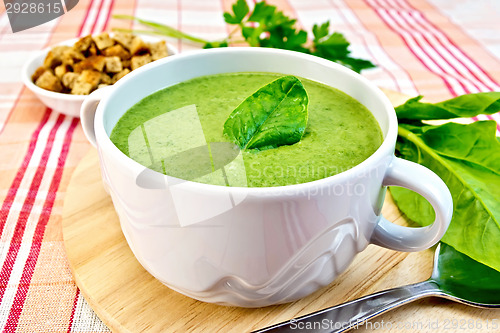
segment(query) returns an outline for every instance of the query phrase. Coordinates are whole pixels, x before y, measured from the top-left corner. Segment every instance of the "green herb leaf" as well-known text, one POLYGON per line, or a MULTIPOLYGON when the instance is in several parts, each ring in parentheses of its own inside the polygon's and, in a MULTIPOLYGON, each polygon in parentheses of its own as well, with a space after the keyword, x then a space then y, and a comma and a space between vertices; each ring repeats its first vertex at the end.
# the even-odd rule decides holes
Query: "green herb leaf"
POLYGON ((263 31, 261 27, 250 27, 244 26, 242 29, 242 34, 243 36, 250 46, 257 47, 261 45, 261 41, 260 36, 261 35, 263 31))
POLYGON ((252 13, 248 19, 249 22, 258 22, 268 20, 273 16, 276 10, 276 6, 270 5, 265 2, 266 1, 256 2, 254 9, 252 13))
POLYGON ((500 145, 495 137, 496 129, 496 121, 479 121, 469 125, 465 125, 456 123, 447 123, 440 126, 424 126, 421 137, 427 145, 443 156, 476 166, 482 166, 500 177, 500 145))
POLYGON ((335 32, 329 33, 330 21, 314 26, 313 31, 314 39, 311 47, 308 43, 308 36, 307 32, 296 27, 297 20, 287 16, 275 6, 269 4, 264 1, 260 1, 256 3, 251 13, 245 0, 237 0, 232 7, 232 13, 226 12, 222 15, 226 23, 236 25, 237 29, 231 32, 225 39, 218 41, 207 41, 184 33, 174 28, 165 25, 139 19, 125 15, 113 15, 114 18, 135 20, 151 28, 150 32, 142 30, 126 30, 131 32, 144 33, 151 33, 184 39, 197 43, 202 43, 204 48, 223 47, 228 46, 230 42, 234 42, 233 36, 236 31, 240 29, 242 35, 250 46, 285 49, 315 55, 341 64, 359 73, 363 70, 376 66, 368 60, 354 58, 350 56, 349 43, 342 34, 335 32))
POLYGON ((225 41, 221 41, 219 42, 208 42, 202 47, 205 49, 216 48, 227 47, 229 46, 227 42, 225 41))
POLYGON ((440 288, 460 298, 488 304, 500 303, 500 296, 498 291, 500 290, 500 272, 481 264, 467 256, 457 251, 452 247, 441 243, 438 255, 438 263, 436 269, 438 274, 433 274, 432 279, 439 284, 440 288))
POLYGON ((329 28, 330 22, 328 21, 320 25, 314 24, 312 30, 314 38, 314 39, 318 41, 325 37, 329 34, 329 28))
POLYGON ((233 15, 227 12, 223 14, 225 21, 230 24, 240 24, 243 20, 245 16, 249 13, 249 8, 245 0, 237 0, 235 4, 232 5, 233 15))
MULTIPOLYGON (((454 205, 453 217, 449 229, 441 240, 457 250, 486 265, 500 271, 500 205, 498 201, 500 195, 500 144, 495 135, 497 124, 493 121, 482 121, 466 125, 449 123, 440 126, 400 124, 397 148, 397 155, 430 168, 444 180, 452 194, 454 205)), ((419 195, 406 189, 392 187, 391 193, 400 210, 410 219, 422 225, 429 225, 434 219, 434 211, 428 202, 419 195)))
POLYGON ((260 46, 265 47, 271 47, 283 49, 292 50, 305 53, 308 53, 307 49, 302 46, 307 40, 307 33, 301 30, 297 32, 293 29, 288 29, 281 26, 276 27, 268 38, 260 41, 260 46))
POLYGON ((423 96, 418 96, 409 100, 404 104, 396 108, 396 112, 399 120, 407 119, 410 120, 424 120, 449 119, 463 117, 472 117, 481 114, 492 114, 500 111, 500 92, 486 92, 463 95, 438 103, 433 104, 420 102, 423 96))
POLYGON ((312 54, 341 64, 359 73, 361 70, 376 67, 373 63, 367 60, 354 58, 350 56, 349 46, 350 44, 342 34, 337 32, 329 33, 329 20, 320 26, 314 24, 313 31, 314 38, 313 43, 313 50, 312 54))
POLYGON ((314 25, 313 30, 313 34, 314 38, 312 47, 307 45, 307 32, 303 30, 296 28, 296 20, 287 16, 281 11, 277 10, 276 6, 270 5, 263 1, 256 3, 253 11, 245 22, 244 20, 233 23, 241 26, 243 36, 250 46, 254 46, 275 48, 291 50, 315 55, 341 64, 359 73, 364 69, 376 67, 373 63, 367 60, 354 58, 350 56, 349 43, 342 34, 335 32, 329 33, 330 22, 328 21, 320 25, 314 25))
POLYGON ((307 124, 308 114, 308 95, 299 79, 293 76, 284 76, 272 82, 261 88, 242 102, 229 116, 225 123, 223 132, 228 138, 242 149, 267 149, 297 143, 302 138, 307 124))
POLYGON ((333 61, 346 58, 349 53, 348 47, 349 45, 341 34, 332 34, 328 39, 323 42, 319 43, 315 43, 316 52, 315 50, 314 54, 316 55, 333 61))
POLYGON ((344 58, 340 58, 336 60, 332 60, 358 73, 365 69, 374 68, 376 67, 373 63, 367 60, 354 58, 350 57, 346 57, 344 58))

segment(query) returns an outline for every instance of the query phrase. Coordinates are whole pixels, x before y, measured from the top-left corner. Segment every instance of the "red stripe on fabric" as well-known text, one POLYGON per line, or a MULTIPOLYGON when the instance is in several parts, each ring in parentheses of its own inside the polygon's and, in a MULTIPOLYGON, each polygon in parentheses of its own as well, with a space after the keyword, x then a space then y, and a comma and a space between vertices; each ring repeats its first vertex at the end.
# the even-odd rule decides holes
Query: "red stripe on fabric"
MULTIPOLYGON (((24 203, 13 237, 10 243, 8 254, 0 275, 0 281, 2 281, 2 285, 0 285, 0 300, 3 299, 14 264, 17 256, 24 231, 29 214, 25 214, 28 210, 30 213, 37 194, 31 191, 37 191, 45 170, 45 166, 39 166, 35 174, 30 191, 24 203)), ((46 109, 38 127, 32 135, 27 152, 8 192, 6 199, 3 203, 0 212, 0 225, 1 223, 0 235, 2 234, 12 205, 15 199, 18 190, 34 152, 41 130, 47 123, 52 110, 46 109)), ((48 156, 46 152, 51 150, 54 136, 62 122, 63 116, 60 116, 51 132, 43 155, 48 156)), ((13 304, 15 308, 19 304, 13 304)))
POLYGON ((31 137, 27 152, 21 165, 9 189, 6 197, 2 205, 0 212, 0 237, 2 236, 7 219, 12 205, 15 199, 16 195, 25 173, 33 155, 39 135, 43 127, 47 124, 49 117, 51 113, 51 110, 47 108, 41 120, 39 125, 33 133, 31 137))
POLYGON ((78 300, 80 292, 79 288, 76 288, 76 291, 75 296, 73 302, 72 310, 70 316, 68 326, 67 333, 71 333, 72 330, 71 330, 74 319, 75 314, 78 302, 78 300))
MULTIPOLYGON (((387 20, 385 16, 381 14, 381 10, 380 10, 371 4, 372 0, 365 0, 367 3, 373 10, 381 19, 390 28, 397 33, 408 48, 408 49, 422 64, 425 67, 432 73, 433 73, 441 78, 448 89, 453 96, 457 96, 458 95, 455 90, 448 81, 441 75, 432 70, 420 57, 415 51, 412 46, 410 46, 407 40, 403 35, 403 34, 393 27, 391 23, 387 20)), ((388 11, 384 9, 384 13, 388 11)), ((390 15, 387 12, 386 15, 390 15)))
MULTIPOLYGON (((493 89, 497 89, 500 84, 492 77, 490 76, 488 72, 483 69, 475 60, 467 54, 455 43, 442 31, 435 25, 429 20, 420 12, 409 3, 408 3, 403 0, 401 2, 405 3, 408 7, 416 11, 422 19, 424 21, 442 35, 443 38, 455 48, 460 51, 463 56, 468 59, 471 63, 475 65, 478 70, 484 75, 493 83, 497 86, 493 89)), ((464 66, 469 69, 471 67, 464 66)), ((459 25, 458 28, 462 29, 459 25)), ((481 80, 483 83, 485 82, 481 80)))
MULTIPOLYGON (((28 257, 24 267, 20 282, 11 308, 5 328, 15 330, 18 323, 38 258, 44 235, 46 226, 49 220, 56 197, 57 191, 61 181, 63 172, 73 133, 78 123, 78 118, 73 118, 71 125, 66 133, 61 152, 58 159, 58 164, 51 182, 47 196, 34 233, 32 243, 28 257)), ((8 281, 14 264, 21 245, 22 239, 31 210, 25 210, 28 212, 22 220, 21 216, 25 211, 24 206, 23 207, 13 239, 12 239, 7 257, 9 263, 6 268, 5 262, 0 273, 0 279, 3 281, 8 281), (7 279, 2 278, 8 274, 7 279), (21 225, 19 228, 19 221, 21 221, 21 225), (15 234, 19 231, 18 235, 15 234)), ((39 183, 33 196, 33 203, 43 177, 53 143, 53 137, 51 141, 52 130, 47 145, 43 154, 41 162, 32 184, 36 181, 39 183), (43 172, 37 177, 39 169, 43 169, 43 172), (48 155, 44 154, 48 150, 48 155)), ((97 23, 102 6, 102 1, 92 27, 93 32, 97 23)), ((58 129, 65 116, 60 115, 57 121, 59 124, 58 129)), ((5 293, 6 288, 0 290, 0 301, 5 293)), ((85 19, 80 28, 80 33, 86 23, 85 19)), ((89 6, 85 18, 87 19, 91 6, 89 6)), ((109 17, 109 13, 107 14, 105 25, 109 17)), ((29 195, 25 202, 32 196, 29 195)))
MULTIPOLYGON (((25 86, 23 85, 20 92, 19 93, 15 103, 9 112, 9 113, 4 123, 4 125, 2 129, 0 129, 0 134, 2 133, 8 122, 17 104, 17 101, 20 99, 25 88, 25 86)), ((7 50, 13 48, 5 44, 2 45, 2 49, 6 49, 7 50)), ((57 25, 58 24, 54 24, 51 31, 50 30, 50 35, 56 29, 57 25)), ((48 43, 50 42, 50 38, 47 38, 47 40, 44 45, 43 48, 47 47, 48 43)), ((16 45, 17 51, 23 51, 22 49, 18 48, 19 46, 20 45, 16 45)), ((0 33, 0 41, 4 35, 3 33, 4 32, 0 33)), ((32 51, 33 50, 33 46, 26 50, 32 51)))
MULTIPOLYGON (((416 30, 418 30, 420 35, 428 45, 432 47, 442 60, 444 60, 456 73, 458 77, 455 78, 458 80, 465 80, 475 88, 477 92, 485 90, 479 86, 487 87, 483 83, 479 81, 479 85, 478 83, 471 79, 466 77, 464 73, 455 65, 451 62, 456 61, 463 65, 458 58, 454 57, 450 50, 437 39, 432 33, 416 22, 412 22, 404 15, 400 15, 401 19, 402 17, 408 25, 416 30), (436 41, 432 41, 426 34, 430 34, 436 41), (448 52, 444 52, 443 49, 447 51, 448 52)), ((465 70, 470 73, 470 71, 464 66, 465 70)))
MULTIPOLYGON (((80 292, 78 287, 77 287, 75 295, 73 302, 72 309, 69 320, 67 332, 70 333, 71 331, 77 306, 80 292)), ((103 31, 106 31, 108 27, 112 10, 116 1, 112 0, 109 9, 103 31)), ((82 28, 83 30, 83 26, 82 24, 82 28)))
POLYGON ((103 26, 103 31, 106 31, 108 27, 110 19, 110 17, 114 7, 115 0, 112 0, 110 6, 109 5, 109 10, 107 16, 104 27, 103 26))
MULTIPOLYGON (((21 182, 23 178, 30 161, 38 139, 39 134, 41 130, 47 122, 50 116, 51 110, 47 108, 38 127, 32 135, 28 149, 20 168, 17 173, 9 190, 7 196, 2 205, 0 212, 0 237, 2 236, 6 221, 11 207, 16 195, 21 182)), ((90 4, 87 8, 86 14, 82 23, 79 30, 78 35, 80 35, 82 30, 84 27, 94 0, 91 0, 90 4)), ((22 95, 22 90, 18 97, 19 100, 22 95)))
POLYGON ((92 25, 91 34, 92 34, 96 33, 95 28, 99 19, 99 17, 101 13, 104 2, 104 0, 101 0, 99 4, 99 7, 93 23, 92 25))
POLYGON ((2 128, 0 128, 0 135, 1 135, 7 124, 13 112, 11 111, 15 109, 25 89, 25 86, 23 85, 20 92, 19 93, 15 100, 10 112, 8 113, 7 117, 4 122, 4 124, 2 128))
MULTIPOLYGON (((57 191, 60 185, 67 156, 68 155, 72 137, 75 129, 79 122, 78 118, 73 118, 71 125, 66 133, 56 169, 50 185, 46 200, 43 207, 42 212, 33 236, 31 249, 27 259, 13 303, 9 313, 8 319, 5 328, 16 328, 27 295, 40 251, 46 227, 51 215, 54 204, 56 199, 57 191)), ((48 157, 44 161, 44 165, 47 165, 48 157)), ((61 115, 61 123, 65 117, 61 115)))
POLYGON ((77 36, 81 37, 82 32, 85 26, 85 22, 87 21, 90 11, 94 2, 94 0, 91 0, 89 6, 87 8, 86 13, 82 22, 83 22, 80 27, 78 31, 78 32, 77 36))
MULTIPOLYGON (((464 68, 476 80, 482 84, 488 89, 494 89, 498 88, 498 84, 497 84, 490 78, 486 81, 480 78, 474 69, 469 66, 457 55, 457 51, 460 52, 460 55, 465 58, 470 59, 464 52, 451 43, 449 39, 440 31, 433 28, 431 24, 425 18, 421 13, 410 13, 409 15, 418 23, 422 24, 423 28, 424 28, 436 39, 438 43, 450 53, 464 68), (455 50, 451 49, 450 46, 446 45, 448 42, 455 50), (429 27, 425 26, 429 24, 429 27)), ((486 76, 484 72, 480 68, 476 68, 479 70, 486 76)), ((477 67, 477 65, 473 63, 474 66, 477 67)))
MULTIPOLYGON (((414 29, 418 30, 423 39, 432 47, 435 52, 439 53, 441 59, 447 62, 462 79, 458 78, 459 82, 463 83, 465 82, 474 86, 479 91, 488 91, 498 89, 499 85, 494 79, 464 52, 438 28, 431 22, 419 11, 403 0, 397 0, 392 3, 399 5, 404 12, 398 16, 414 29), (467 59, 473 66, 467 65, 463 59, 467 59), (433 41, 430 40, 427 34, 432 37, 433 41), (486 79, 479 77, 483 75, 486 79), (455 65, 460 64, 461 66, 455 65)), ((466 89, 466 92, 476 92, 469 89, 466 89)))
MULTIPOLYGON (((97 32, 101 33, 99 32, 105 31, 107 25, 109 20, 110 15, 112 10, 113 4, 113 0, 109 0, 105 9, 105 16, 101 16, 104 17, 104 21, 100 28, 97 32)), ((99 22, 99 21, 100 20, 96 21, 99 22)))
POLYGON ((57 131, 62 123, 65 116, 60 115, 50 132, 47 143, 42 155, 41 162, 36 171, 28 193, 29 193, 25 200, 19 216, 13 236, 11 240, 7 255, 1 271, 0 272, 0 279, 1 283, 0 288, 0 300, 2 300, 14 265, 21 245, 22 239, 35 198, 42 181, 46 168, 46 164, 51 152, 54 141, 57 131))
MULTIPOLYGON (((409 23, 405 20, 403 16, 398 13, 394 14, 390 10, 384 9, 385 12, 391 17, 401 30, 406 32, 418 46, 418 47, 428 58, 431 62, 441 70, 443 74, 438 73, 432 69, 431 72, 438 74, 446 80, 450 80, 445 76, 449 76, 458 82, 462 87, 467 94, 473 92, 461 78, 457 70, 447 59, 442 56, 434 45, 430 44, 424 36, 420 34, 424 39, 428 43, 422 43, 419 39, 415 37, 415 33, 413 32, 409 23), (445 62, 450 66, 453 71, 451 72, 446 70, 438 61, 441 60, 445 62), (427 52, 427 47, 433 50, 437 55, 432 55, 428 50, 427 52), (406 26, 402 25, 405 24, 406 26)), ((425 60, 419 57, 423 63, 425 60)))
MULTIPOLYGON (((416 52, 414 53, 423 65, 431 72, 437 75, 447 83, 448 88, 451 89, 454 96, 462 94, 462 92, 453 87, 452 81, 457 83, 465 93, 471 92, 467 86, 452 73, 445 70, 439 62, 438 60, 447 61, 438 55, 437 54, 437 59, 426 50, 426 45, 436 53, 438 51, 431 45, 427 45, 420 42, 418 38, 415 38, 414 34, 409 27, 405 26, 406 22, 401 15, 392 13, 393 11, 386 8, 382 9, 391 20, 395 26, 394 30, 398 32, 402 38, 410 40, 416 44, 416 48, 426 56, 424 57, 416 52), (429 64, 437 67, 439 71, 432 69, 429 64)), ((409 48, 413 50, 411 46, 407 44, 409 48)))
MULTIPOLYGON (((412 37, 419 47, 440 70, 453 76, 462 87, 466 93, 486 91, 499 89, 498 83, 492 78, 478 65, 473 61, 440 30, 428 20, 417 10, 408 3, 406 13, 401 13, 389 11, 385 8, 386 15, 391 16, 394 23, 402 31, 406 30, 407 34, 412 37), (448 71, 443 68, 436 59, 444 60, 450 67, 448 71), (429 47, 436 53, 433 58, 425 49, 425 45, 429 47), (467 66, 460 56, 468 59, 474 66, 467 66), (417 32, 423 39, 426 43, 420 43, 419 39, 414 37, 417 32), (416 33, 404 28, 403 23, 416 30, 416 33), (472 90, 465 83, 472 85, 476 89, 472 90), (478 76, 484 75, 487 79, 485 80, 478 76), (432 37, 432 40, 427 37, 426 33, 432 37), (458 62, 463 68, 457 65, 458 62), (455 49, 450 49, 450 45, 455 49), (445 42, 450 44, 446 46, 445 42), (400 22, 397 18, 400 18, 400 22)), ((422 57, 417 58, 430 70, 422 57)), ((372 0, 376 1, 384 7, 384 0, 372 0)), ((395 0, 397 3, 406 5, 404 0, 395 0)), ((500 124, 496 121, 496 128, 500 133, 500 124)), ((488 119, 495 120, 492 116, 486 115, 488 119)), ((471 118, 475 121, 480 120, 476 117, 471 118)), ((456 94, 455 89, 451 93, 456 94)), ((405 38, 398 32, 403 39, 405 38)))
MULTIPOLYGON (((401 87, 397 79, 393 73, 389 70, 381 66, 383 69, 391 78, 400 92, 402 91, 401 87)), ((362 38, 363 44, 364 44, 367 51, 371 56, 374 59, 376 59, 375 55, 372 53, 365 38, 362 38)), ((346 23, 350 26, 352 30, 354 30, 354 26, 350 23, 348 19, 340 8, 339 9, 338 13, 339 12, 342 17, 344 18, 346 23)), ((383 49, 381 45, 376 36, 373 36, 373 38, 380 48, 383 49)), ((328 1, 334 8, 338 8, 333 0, 328 1)), ((409 78, 410 77, 409 73, 403 68, 400 68, 407 74, 409 78)), ((413 82, 411 82, 415 90, 418 91, 413 82)), ((388 54, 385 55, 392 60, 388 54)), ((380 66, 380 62, 376 65, 380 66)), ((362 20, 359 21, 362 22, 362 20)))

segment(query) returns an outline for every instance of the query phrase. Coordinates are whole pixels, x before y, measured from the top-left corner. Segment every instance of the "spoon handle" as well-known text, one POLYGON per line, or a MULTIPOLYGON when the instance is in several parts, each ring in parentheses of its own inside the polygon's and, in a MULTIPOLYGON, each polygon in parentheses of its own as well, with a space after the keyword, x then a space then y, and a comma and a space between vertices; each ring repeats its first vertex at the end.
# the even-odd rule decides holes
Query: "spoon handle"
POLYGON ((391 289, 365 296, 361 298, 332 307, 321 310, 307 315, 284 322, 257 331, 254 333, 267 332, 295 332, 307 330, 308 332, 321 333, 334 333, 343 332, 351 328, 361 325, 367 321, 385 312, 418 299, 439 294, 439 290, 437 284, 432 281, 428 280, 422 282, 401 287, 391 289))

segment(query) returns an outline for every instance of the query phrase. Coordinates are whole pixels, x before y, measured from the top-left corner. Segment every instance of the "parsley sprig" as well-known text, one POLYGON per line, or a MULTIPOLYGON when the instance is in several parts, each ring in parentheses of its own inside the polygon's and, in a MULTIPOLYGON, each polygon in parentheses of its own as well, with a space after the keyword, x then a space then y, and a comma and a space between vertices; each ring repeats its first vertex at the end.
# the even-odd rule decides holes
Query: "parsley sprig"
POLYGON ((297 51, 318 56, 341 64, 359 73, 361 70, 376 67, 373 63, 367 60, 351 57, 349 48, 350 44, 340 32, 330 32, 330 22, 328 21, 320 25, 314 25, 312 31, 314 39, 309 43, 307 32, 297 27, 297 20, 287 16, 275 6, 262 1, 257 3, 251 13, 246 0, 237 0, 232 6, 232 12, 224 12, 224 18, 225 22, 236 27, 225 39, 214 41, 209 41, 189 35, 169 26, 126 15, 115 15, 114 18, 134 20, 152 29, 149 30, 114 29, 120 31, 155 34, 184 39, 196 43, 203 44, 203 48, 227 47, 231 43, 240 42, 235 35, 239 30, 245 41, 251 46, 275 48, 297 51))

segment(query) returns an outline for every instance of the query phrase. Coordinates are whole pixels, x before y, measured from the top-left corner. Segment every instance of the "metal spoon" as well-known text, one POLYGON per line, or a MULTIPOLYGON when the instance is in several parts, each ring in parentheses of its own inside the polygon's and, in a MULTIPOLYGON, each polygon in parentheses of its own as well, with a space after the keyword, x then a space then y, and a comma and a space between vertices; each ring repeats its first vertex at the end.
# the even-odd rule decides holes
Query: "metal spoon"
POLYGON ((343 332, 359 325, 387 311, 421 298, 433 296, 444 298, 476 307, 487 308, 500 308, 500 272, 473 260, 445 244, 441 244, 437 247, 434 259, 434 265, 431 277, 425 281, 376 293, 348 302, 255 331, 255 333, 266 332, 297 332, 297 328, 304 327, 310 327, 315 328, 309 332, 319 333, 325 332, 343 332))

